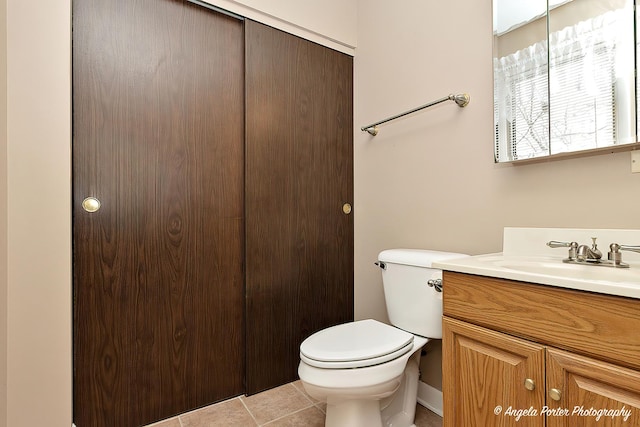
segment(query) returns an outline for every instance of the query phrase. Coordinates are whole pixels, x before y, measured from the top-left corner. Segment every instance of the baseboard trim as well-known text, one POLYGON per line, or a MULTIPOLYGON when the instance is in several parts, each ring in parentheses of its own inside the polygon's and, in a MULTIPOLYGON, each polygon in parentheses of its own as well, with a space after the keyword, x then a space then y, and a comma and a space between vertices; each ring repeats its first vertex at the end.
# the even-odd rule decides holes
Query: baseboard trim
POLYGON ((442 392, 434 387, 419 380, 418 387, 418 395, 417 399, 418 403, 435 413, 442 417, 443 415, 443 401, 442 392))

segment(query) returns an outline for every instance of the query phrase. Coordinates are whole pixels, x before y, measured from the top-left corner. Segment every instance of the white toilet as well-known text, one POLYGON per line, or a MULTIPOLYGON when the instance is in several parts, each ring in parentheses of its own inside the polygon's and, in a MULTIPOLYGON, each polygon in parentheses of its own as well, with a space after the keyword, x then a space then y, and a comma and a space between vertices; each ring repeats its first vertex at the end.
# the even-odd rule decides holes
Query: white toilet
POLYGON ((462 254, 424 250, 393 249, 380 252, 378 264, 382 272, 385 299, 391 326, 371 319, 352 322, 328 328, 311 335, 300 346, 301 360, 298 371, 300 379, 307 393, 312 397, 327 404, 325 427, 414 427, 419 371, 420 351, 430 338, 442 338, 442 294, 436 281, 442 278, 441 271, 431 268, 432 261, 464 257, 462 254))

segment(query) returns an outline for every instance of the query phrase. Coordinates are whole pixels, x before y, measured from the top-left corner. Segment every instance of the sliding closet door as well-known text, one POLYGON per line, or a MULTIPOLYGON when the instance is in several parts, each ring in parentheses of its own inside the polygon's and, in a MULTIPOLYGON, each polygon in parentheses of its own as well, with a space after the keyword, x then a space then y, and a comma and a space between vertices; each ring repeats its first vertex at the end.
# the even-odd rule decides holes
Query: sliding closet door
POLYGON ((246 296, 247 393, 251 394, 296 379, 300 342, 316 330, 353 319, 353 215, 343 212, 343 204, 353 202, 353 180, 352 57, 248 20, 245 24, 246 54, 246 296))
POLYGON ((242 22, 185 1, 173 0, 73 0, 73 127, 74 359, 74 420, 77 427, 97 426, 122 427, 143 425, 244 392, 244 290, 243 283, 244 55, 242 22), (91 213, 82 208, 86 196, 100 200, 99 210, 91 213))

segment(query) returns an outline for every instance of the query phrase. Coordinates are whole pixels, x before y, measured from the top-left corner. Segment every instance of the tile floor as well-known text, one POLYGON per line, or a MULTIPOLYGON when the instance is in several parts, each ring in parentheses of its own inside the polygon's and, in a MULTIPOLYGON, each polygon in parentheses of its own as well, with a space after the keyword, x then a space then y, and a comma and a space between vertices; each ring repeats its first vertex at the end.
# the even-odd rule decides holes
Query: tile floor
MULTIPOLYGON (((256 427, 260 426, 271 427, 324 427, 324 405, 316 401, 305 393, 300 382, 296 381, 249 397, 242 396, 228 400, 163 421, 146 427, 256 427)), ((442 418, 418 404, 415 423, 416 427, 442 427, 442 418)))

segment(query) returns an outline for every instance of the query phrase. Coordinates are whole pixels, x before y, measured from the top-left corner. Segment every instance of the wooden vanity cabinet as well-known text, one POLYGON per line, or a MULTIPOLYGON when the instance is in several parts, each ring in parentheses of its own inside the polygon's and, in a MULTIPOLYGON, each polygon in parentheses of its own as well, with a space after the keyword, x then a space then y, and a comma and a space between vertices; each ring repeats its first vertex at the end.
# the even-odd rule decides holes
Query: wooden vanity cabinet
MULTIPOLYGON (((542 407, 544 400, 543 388, 538 385, 544 384, 544 371, 545 355, 543 346, 453 319, 445 318, 443 322, 443 370, 444 426, 455 426, 480 427, 509 425, 517 420, 502 415, 509 407, 516 408, 542 407), (531 392, 523 386, 525 379, 533 380, 534 388, 531 392), (493 411, 499 411, 497 416, 493 411)), ((530 426, 544 426, 544 420, 538 417, 521 417, 517 425, 530 426)))
POLYGON ((640 301, 632 299, 452 272, 444 272, 443 372, 444 427, 539 426, 558 427, 591 426, 640 426, 640 301), (627 411, 616 416, 595 412, 601 410, 614 411, 623 409, 627 411))
MULTIPOLYGON (((556 407, 568 408, 573 412, 575 407, 581 410, 573 419, 569 416, 547 416, 547 427, 564 427, 600 425, 613 426, 640 426, 640 372, 579 355, 549 347, 546 351, 546 375, 548 388, 558 387, 561 392, 560 401, 554 402, 556 407), (587 412, 592 408, 619 410, 626 409, 629 415, 625 422, 625 415, 611 417, 603 414, 598 425, 596 414, 587 412)), ((552 407, 548 400, 547 406, 552 407)))

